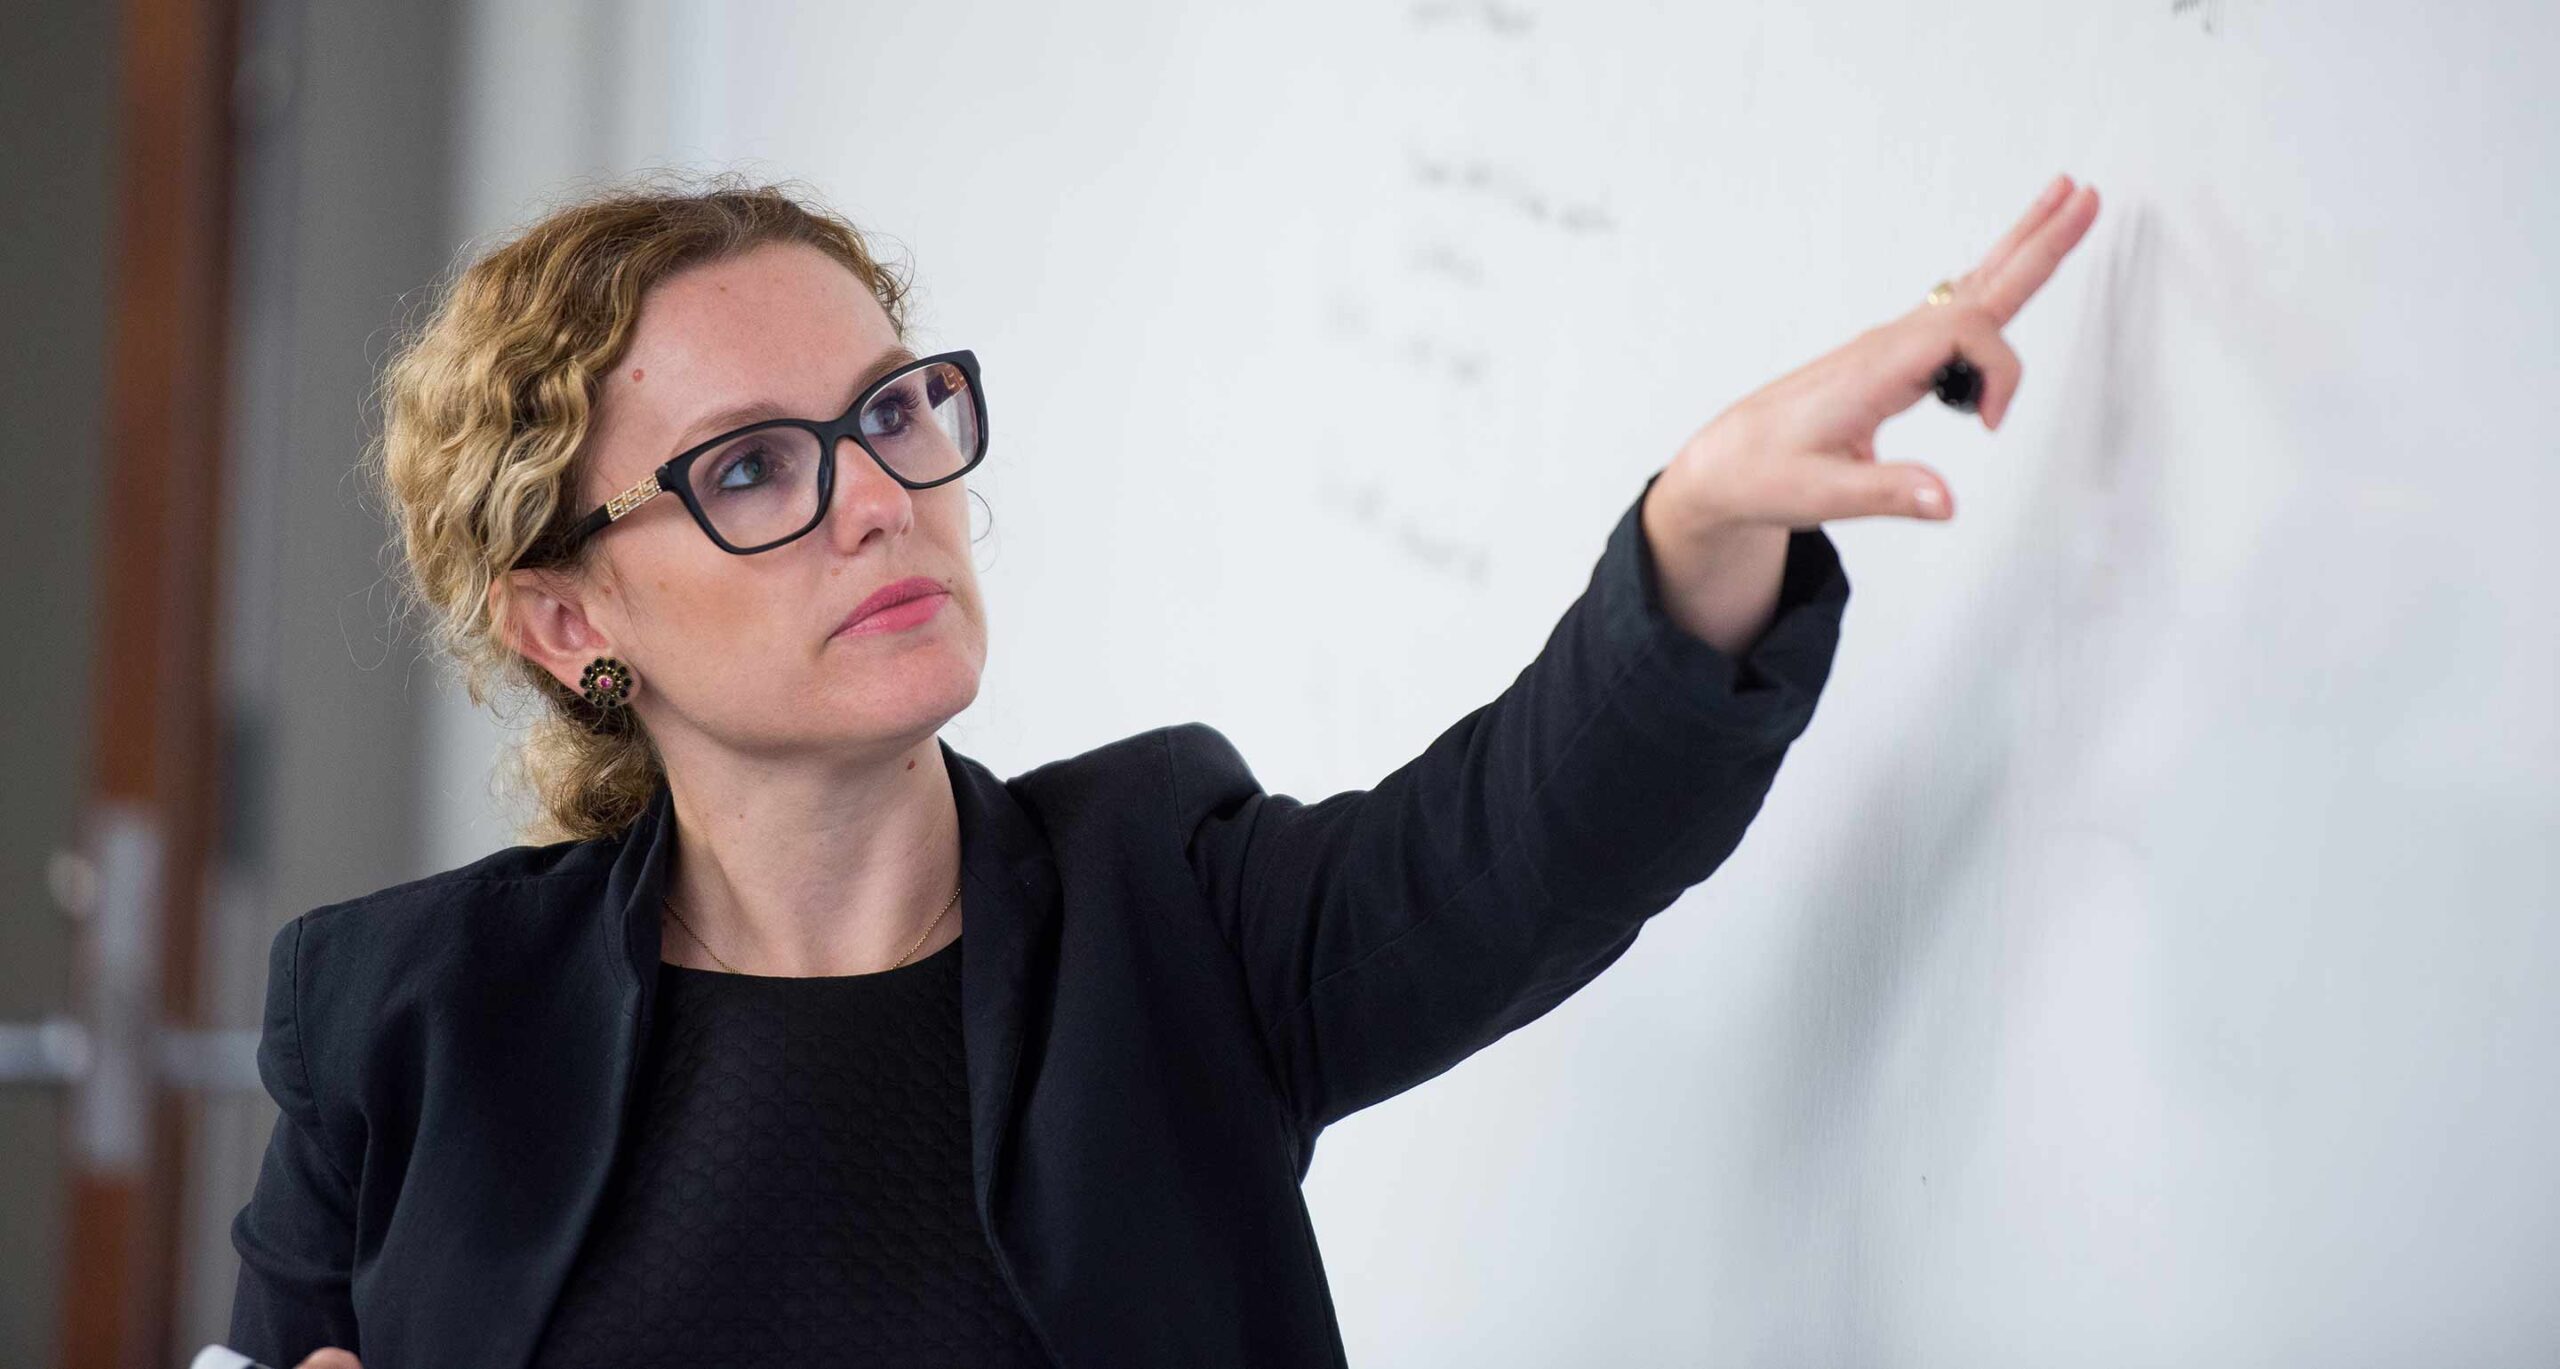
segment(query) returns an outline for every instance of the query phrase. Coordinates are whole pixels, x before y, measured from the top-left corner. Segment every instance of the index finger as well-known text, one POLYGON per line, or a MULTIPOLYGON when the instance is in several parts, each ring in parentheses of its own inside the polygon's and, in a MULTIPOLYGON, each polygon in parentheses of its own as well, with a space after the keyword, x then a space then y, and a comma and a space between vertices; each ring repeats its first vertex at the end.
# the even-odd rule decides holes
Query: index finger
POLYGON ((2005 325, 2052 274, 2064 256, 2081 240, 2096 216, 2099 200, 2095 186, 2084 185, 2012 247, 2007 256, 1989 269, 1979 287, 1976 301, 1991 312, 1996 324, 2005 325))
POLYGON ((2034 231, 2045 223, 2073 187, 2069 175, 2058 176, 2040 193, 2017 223, 1988 251, 1969 275, 1987 280, 2034 231))

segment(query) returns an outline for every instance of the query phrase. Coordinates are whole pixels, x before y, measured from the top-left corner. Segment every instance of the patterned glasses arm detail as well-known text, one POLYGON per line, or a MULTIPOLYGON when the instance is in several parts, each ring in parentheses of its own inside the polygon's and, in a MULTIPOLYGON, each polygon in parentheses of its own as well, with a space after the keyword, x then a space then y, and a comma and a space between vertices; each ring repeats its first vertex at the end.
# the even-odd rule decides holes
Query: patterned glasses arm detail
POLYGON ((640 482, 609 499, 603 507, 607 522, 617 521, 666 490, 658 473, 653 471, 640 482))
POLYGON ((644 480, 592 510, 552 543, 538 543, 519 558, 516 564, 520 567, 550 564, 566 560, 593 535, 666 490, 657 473, 653 472, 644 480))

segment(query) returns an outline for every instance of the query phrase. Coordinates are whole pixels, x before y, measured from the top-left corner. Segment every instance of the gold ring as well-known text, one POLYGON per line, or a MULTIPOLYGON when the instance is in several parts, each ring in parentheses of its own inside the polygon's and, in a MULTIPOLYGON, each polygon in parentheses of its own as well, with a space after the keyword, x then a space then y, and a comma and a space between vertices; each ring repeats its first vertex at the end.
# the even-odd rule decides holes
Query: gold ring
POLYGON ((1932 288, 1926 297, 1926 302, 1931 305, 1941 305, 1953 300, 1954 284, 1952 280, 1943 280, 1932 288))

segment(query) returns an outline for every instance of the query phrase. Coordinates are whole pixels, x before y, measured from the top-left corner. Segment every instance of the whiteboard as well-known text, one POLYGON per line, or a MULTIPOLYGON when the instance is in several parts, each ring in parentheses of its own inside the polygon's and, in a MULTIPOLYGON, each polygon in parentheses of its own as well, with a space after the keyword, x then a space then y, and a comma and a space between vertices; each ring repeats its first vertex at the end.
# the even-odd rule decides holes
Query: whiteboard
MULTIPOLYGON (((1151 727, 1199 718, 1232 736, 1269 789, 1309 799, 1372 783, 1509 683, 1583 585, 1610 526, 1687 434, 1757 386, 1904 310, 1974 260, 2058 171, 2106 197, 2092 234, 2006 332, 2026 379, 2000 434, 1929 403, 1885 425, 1880 457, 1928 462, 1956 492, 1954 520, 1832 523, 1855 590, 1830 686, 1740 851, 1582 993, 1460 1067, 1327 1131, 1306 1188, 1355 1364, 2548 1364, 2560 1351, 2560 993, 2560 755, 2553 719, 2555 184, 2555 11, 2543 5, 2148 3, 1195 5, 480 3, 474 8, 458 191, 470 232, 502 230, 568 177, 671 164, 802 178, 915 267, 923 346, 976 349, 991 402, 979 563, 992 623, 982 694, 943 736, 1004 776, 1151 727)), ((495 732, 448 698, 434 787, 449 864, 503 843, 484 788, 495 732)))

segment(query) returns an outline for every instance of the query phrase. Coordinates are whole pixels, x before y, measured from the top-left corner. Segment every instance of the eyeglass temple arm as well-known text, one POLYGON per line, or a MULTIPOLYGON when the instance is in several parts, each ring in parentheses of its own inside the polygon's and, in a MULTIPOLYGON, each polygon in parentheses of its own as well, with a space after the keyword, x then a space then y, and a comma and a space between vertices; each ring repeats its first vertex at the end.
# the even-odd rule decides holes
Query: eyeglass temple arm
POLYGON ((632 512, 655 496, 666 491, 659 472, 653 471, 641 481, 610 499, 583 522, 581 528, 600 528, 606 523, 616 521, 632 512))
POLYGON ((639 483, 614 496, 571 527, 561 539, 559 556, 573 551, 587 539, 607 526, 632 512, 658 494, 667 492, 658 472, 654 471, 639 483))

